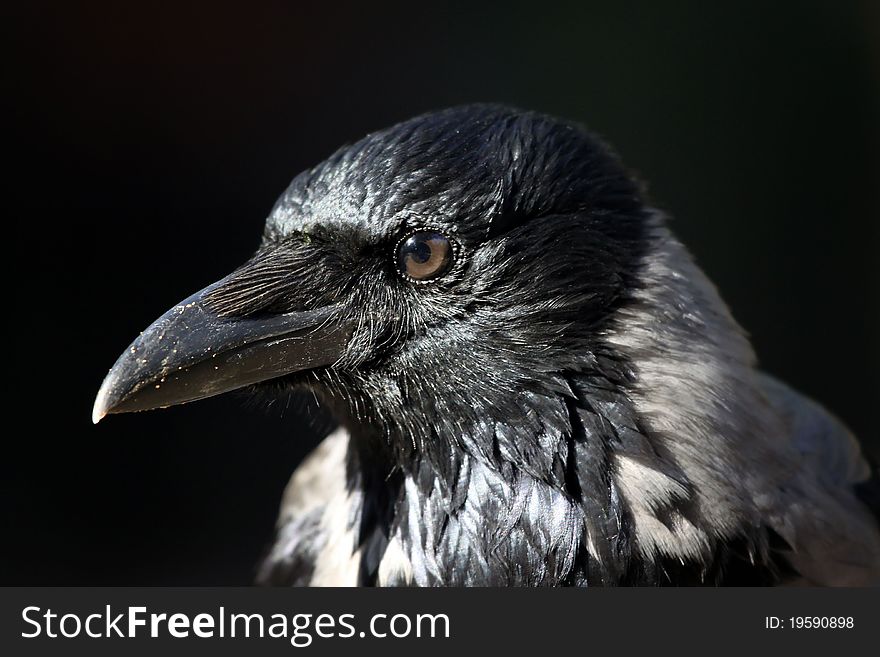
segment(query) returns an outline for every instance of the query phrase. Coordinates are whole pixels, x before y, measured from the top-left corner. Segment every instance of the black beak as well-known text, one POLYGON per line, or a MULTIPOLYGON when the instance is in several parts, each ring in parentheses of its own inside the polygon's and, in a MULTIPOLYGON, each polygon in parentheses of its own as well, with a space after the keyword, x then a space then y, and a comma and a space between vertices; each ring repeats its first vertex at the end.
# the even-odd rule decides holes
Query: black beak
POLYGON ((141 334, 119 358, 107 375, 96 397, 92 418, 95 424, 108 414, 147 410, 180 404, 212 396, 296 372, 333 364, 342 356, 353 329, 353 323, 342 319, 339 306, 322 307, 314 310, 249 318, 224 318, 212 312, 204 300, 207 294, 220 285, 222 280, 184 300, 163 315, 141 334))

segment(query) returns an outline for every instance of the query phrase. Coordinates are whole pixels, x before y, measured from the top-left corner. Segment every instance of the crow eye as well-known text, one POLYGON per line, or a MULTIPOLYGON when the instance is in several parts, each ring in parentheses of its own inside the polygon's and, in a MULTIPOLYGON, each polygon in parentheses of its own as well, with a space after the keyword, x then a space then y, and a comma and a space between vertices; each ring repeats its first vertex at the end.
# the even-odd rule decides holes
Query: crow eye
POLYGON ((425 231, 415 233, 402 242, 398 249, 398 266, 401 272, 415 280, 422 281, 438 277, 447 271, 453 260, 453 249, 449 240, 443 235, 436 232, 425 231))

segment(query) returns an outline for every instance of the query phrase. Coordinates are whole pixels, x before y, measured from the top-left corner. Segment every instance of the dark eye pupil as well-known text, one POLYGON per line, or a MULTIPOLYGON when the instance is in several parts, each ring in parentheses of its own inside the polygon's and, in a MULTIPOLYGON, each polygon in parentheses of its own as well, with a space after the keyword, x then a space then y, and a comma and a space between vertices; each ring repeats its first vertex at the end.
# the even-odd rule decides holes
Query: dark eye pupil
POLYGON ((450 242, 444 235, 434 232, 423 231, 415 233, 401 243, 398 252, 398 266, 401 272, 416 280, 425 280, 438 277, 447 271, 453 260, 453 251, 450 242))
POLYGON ((431 248, 427 242, 420 242, 413 244, 408 244, 409 249, 408 253, 412 259, 421 264, 429 261, 431 256, 431 248))

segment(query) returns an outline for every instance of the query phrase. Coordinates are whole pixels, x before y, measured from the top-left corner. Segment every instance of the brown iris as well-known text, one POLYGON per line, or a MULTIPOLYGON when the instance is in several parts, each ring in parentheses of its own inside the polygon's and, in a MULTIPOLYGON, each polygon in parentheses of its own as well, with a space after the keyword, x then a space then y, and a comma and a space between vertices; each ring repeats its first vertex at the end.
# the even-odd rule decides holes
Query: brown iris
POLYGON ((423 231, 415 233, 400 244, 398 251, 398 266, 401 272, 413 279, 422 281, 438 277, 447 271, 453 260, 453 249, 449 240, 440 233, 428 231, 423 231))

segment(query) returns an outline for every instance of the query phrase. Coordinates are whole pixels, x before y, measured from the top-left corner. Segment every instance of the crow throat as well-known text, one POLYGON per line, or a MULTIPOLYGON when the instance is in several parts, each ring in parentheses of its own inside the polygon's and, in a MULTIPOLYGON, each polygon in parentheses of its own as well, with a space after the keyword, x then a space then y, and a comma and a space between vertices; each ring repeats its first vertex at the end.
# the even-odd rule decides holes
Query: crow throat
MULTIPOLYGON (((619 382, 629 376, 626 363, 611 357, 602 360, 602 373, 559 376, 572 395, 530 393, 520 400, 519 413, 506 410, 503 420, 488 420, 463 433, 459 426, 455 445, 441 439, 442 429, 435 427, 438 443, 448 448, 404 455, 378 434, 353 423, 347 462, 347 486, 359 503, 349 518, 360 556, 360 585, 482 586, 537 585, 770 585, 792 574, 783 555, 787 547, 782 539, 766 528, 744 527, 702 555, 686 560, 659 555, 648 559, 638 547, 634 519, 614 476, 613 454, 644 450, 648 433, 619 382), (411 574, 383 579, 379 576, 382 559, 393 542, 411 563, 411 574)), ((655 454, 655 463, 665 463, 665 475, 682 483, 654 512, 661 522, 673 523, 676 514, 698 524, 702 520, 691 496, 691 484, 669 454, 655 454)))

